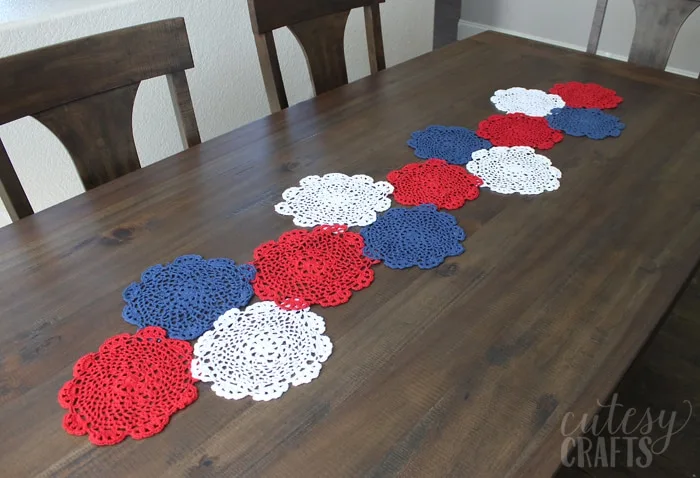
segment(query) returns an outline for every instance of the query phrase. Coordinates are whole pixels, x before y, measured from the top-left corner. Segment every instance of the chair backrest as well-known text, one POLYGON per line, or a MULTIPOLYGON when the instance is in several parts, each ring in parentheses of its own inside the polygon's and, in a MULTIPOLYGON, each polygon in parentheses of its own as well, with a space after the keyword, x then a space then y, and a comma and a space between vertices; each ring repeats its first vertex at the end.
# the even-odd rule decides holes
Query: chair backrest
MULTIPOLYGON (((700 0, 633 0, 636 16, 636 26, 628 62, 663 70, 667 65, 675 40, 682 26, 690 15, 700 6, 700 0)), ((603 25, 608 0, 598 0, 588 45, 587 52, 593 54, 597 53, 598 45, 603 25)))
POLYGON ((434 17, 433 44, 433 49, 437 49, 441 47, 457 41, 458 39, 459 22, 461 18, 462 6, 462 0, 435 0, 434 17))
POLYGON ((248 0, 250 14, 266 91, 272 112, 288 107, 288 103, 274 41, 273 30, 287 26, 299 42, 305 54, 316 94, 320 94, 348 83, 348 79, 344 48, 344 34, 350 10, 357 7, 364 7, 366 35, 368 44, 370 68, 372 74, 384 69, 385 64, 379 5, 385 0, 296 0, 290 1, 268 0, 248 0))
MULTIPOLYGON (((53 132, 67 149, 86 189, 90 189, 140 168, 132 131, 132 114, 137 90, 142 80, 166 75, 184 145, 189 148, 201 142, 185 72, 194 66, 184 19, 175 18, 91 36, 0 59, 0 125, 31 115, 53 132)), ((0 141, 0 195, 13 220, 30 215, 33 211, 3 146, 0 141)))

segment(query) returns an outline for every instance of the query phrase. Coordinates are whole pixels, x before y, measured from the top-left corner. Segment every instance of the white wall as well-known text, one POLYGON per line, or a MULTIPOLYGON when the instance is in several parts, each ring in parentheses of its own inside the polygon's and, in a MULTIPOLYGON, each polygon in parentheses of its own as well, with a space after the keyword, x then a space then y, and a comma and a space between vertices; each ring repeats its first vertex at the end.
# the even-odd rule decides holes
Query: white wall
MULTIPOLYGON (((477 33, 487 28, 525 36, 583 50, 587 44, 593 17, 596 0, 463 0, 462 17, 460 32, 462 37, 477 33)), ((635 14, 632 0, 609 0, 607 12, 599 46, 599 54, 625 59, 629 55, 635 24, 635 14)), ((690 16, 679 35, 669 63, 670 71, 697 77, 700 66, 700 54, 697 47, 700 43, 700 8, 690 16)))
MULTIPOLYGON (((245 0, 0 0, 0 57, 6 56, 67 40, 159 19, 181 16, 185 17, 196 67, 187 73, 203 141, 220 135, 269 113, 245 0), (61 1, 70 9, 58 14, 61 1)), ((26 118, 0 127, 0 135, 34 209, 38 211, 81 193, 83 189, 66 151, 54 136, 34 119, 26 118)), ((182 149, 164 77, 143 82, 137 97, 133 122, 136 145, 143 165, 151 164, 182 149)), ((432 50, 434 0, 388 0, 381 8, 387 67, 432 50)), ((312 97, 312 89, 303 54, 296 41, 286 29, 275 32, 290 104, 312 97)), ((346 52, 350 81, 369 75, 362 10, 352 12, 346 32, 346 52)), ((0 226, 9 224, 9 217, 0 203, 0 226)))

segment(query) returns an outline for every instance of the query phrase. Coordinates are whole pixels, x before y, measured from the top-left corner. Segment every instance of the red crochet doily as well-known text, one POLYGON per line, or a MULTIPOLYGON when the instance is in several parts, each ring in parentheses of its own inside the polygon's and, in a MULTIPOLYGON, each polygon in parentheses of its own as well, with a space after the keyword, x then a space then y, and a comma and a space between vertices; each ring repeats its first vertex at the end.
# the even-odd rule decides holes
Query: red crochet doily
POLYGON ((359 233, 347 232, 347 226, 334 225, 332 226, 317 226, 311 231, 299 229, 286 232, 276 241, 271 241, 257 247, 254 252, 254 266, 257 272, 253 285, 256 295, 263 300, 273 300, 284 310, 300 310, 317 303, 323 306, 335 306, 346 302, 350 299, 352 292, 368 287, 374 279, 374 273, 370 266, 379 262, 363 256, 364 240, 359 233))
POLYGON ((549 92, 558 95, 563 99, 567 106, 575 108, 589 108, 608 109, 615 108, 623 101, 622 97, 618 96, 614 90, 607 88, 595 83, 568 82, 554 85, 549 92))
POLYGON ((198 394, 190 370, 193 353, 192 347, 188 342, 166 338, 166 331, 158 327, 146 327, 133 335, 121 334, 107 339, 96 352, 84 356, 76 362, 73 372, 74 378, 64 384, 58 395, 59 404, 68 410, 63 421, 64 430, 73 435, 88 435, 91 442, 97 445, 111 445, 119 443, 129 436, 135 439, 143 439, 159 433, 168 423, 171 415, 195 401, 198 394))
POLYGON ((474 200, 479 196, 480 186, 484 183, 480 178, 467 172, 463 166, 452 165, 441 159, 430 159, 424 162, 408 164, 399 170, 393 171, 388 174, 387 179, 394 187, 394 198, 399 204, 408 205, 435 204, 438 208, 455 209, 462 207, 467 200, 474 200))
POLYGON ((520 113, 513 113, 504 115, 493 115, 480 123, 477 132, 480 137, 490 140, 494 146, 528 146, 543 150, 550 149, 564 138, 563 133, 551 128, 545 117, 533 117, 520 113))

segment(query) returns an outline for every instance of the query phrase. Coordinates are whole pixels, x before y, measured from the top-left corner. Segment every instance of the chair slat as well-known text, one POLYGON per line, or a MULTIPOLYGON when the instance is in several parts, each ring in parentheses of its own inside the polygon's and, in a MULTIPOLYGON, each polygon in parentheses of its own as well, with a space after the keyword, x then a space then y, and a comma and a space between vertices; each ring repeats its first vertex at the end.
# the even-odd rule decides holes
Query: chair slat
POLYGON ((0 140, 0 199, 8 212, 11 220, 15 221, 30 215, 34 212, 30 203, 24 191, 2 142, 0 140))
MULTIPOLYGON (((90 189, 141 168, 133 137, 132 120, 135 99, 141 81, 166 74, 183 143, 187 148, 199 144, 201 140, 185 71, 194 66, 184 19, 175 18, 95 35, 0 59, 0 112, 0 125, 27 116, 33 116, 55 134, 68 151, 86 189, 90 189)), ((32 214, 32 209, 4 148, 0 148, 0 192, 13 220, 32 214)))
POLYGON ((667 65, 673 46, 682 26, 692 13, 700 6, 700 2, 688 0, 634 0, 636 12, 636 26, 629 58, 630 62, 658 69, 664 69, 667 65))
POLYGON ((78 171, 86 191, 129 173, 139 169, 140 165, 131 127, 131 121, 138 84, 126 86, 95 95, 54 108, 35 115, 36 119, 54 133, 66 148, 78 171))
POLYGON ((272 113, 289 106, 281 72, 272 30, 287 26, 299 42, 304 52, 316 95, 346 84, 348 80, 347 67, 344 52, 344 36, 350 10, 357 7, 364 7, 366 35, 368 44, 370 70, 373 74, 386 68, 379 7, 384 0, 298 0, 294 2, 280 2, 276 0, 248 0, 251 21, 256 40, 256 45, 264 83, 272 113))
POLYGON ((249 0, 249 6, 254 32, 259 33, 264 33, 300 22, 312 20, 343 11, 348 11, 354 8, 363 7, 382 2, 385 0, 300 0, 290 1, 268 0, 249 0))
POLYGON ((290 25, 289 28, 301 45, 304 50, 316 95, 321 94, 348 83, 348 78, 344 50, 344 37, 345 29, 350 11, 345 11, 290 25))
MULTIPOLYGON (((689 17, 700 5, 700 0, 633 0, 636 14, 636 20, 635 31, 629 56, 629 62, 658 69, 665 69, 671 54, 673 46, 682 26, 689 17)), ((596 7, 587 49, 587 53, 597 53, 600 38, 602 31, 608 0, 598 0, 596 7)))

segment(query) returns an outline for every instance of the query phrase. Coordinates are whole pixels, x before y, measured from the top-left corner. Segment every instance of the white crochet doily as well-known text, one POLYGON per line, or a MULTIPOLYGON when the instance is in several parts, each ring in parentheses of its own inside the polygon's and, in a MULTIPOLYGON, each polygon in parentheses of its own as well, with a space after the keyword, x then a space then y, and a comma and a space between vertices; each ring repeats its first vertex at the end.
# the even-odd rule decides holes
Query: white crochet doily
POLYGON ((558 189, 560 184, 561 171, 552 165, 551 161, 546 157, 536 153, 533 148, 526 146, 517 146, 515 147, 497 147, 477 151, 472 154, 472 159, 466 166, 469 172, 481 178, 484 182, 483 187, 487 187, 496 192, 506 194, 518 193, 529 195, 537 194, 558 189))
POLYGON ((545 91, 533 89, 527 89, 520 87, 513 87, 506 90, 497 90, 492 97, 491 101, 498 110, 508 113, 523 113, 529 116, 538 117, 544 117, 551 113, 552 109, 557 108, 562 108, 566 105, 564 101, 560 96, 553 94, 549 94, 545 91))
POLYGON ((286 312, 271 301, 257 302, 243 310, 232 308, 214 322, 213 329, 206 332, 198 339, 194 347, 194 357, 191 368, 192 376, 205 382, 213 382, 211 389, 218 395, 227 399, 240 399, 250 395, 253 400, 270 400, 278 398, 289 389, 289 385, 299 385, 307 383, 318 377, 323 363, 332 353, 332 344, 329 338, 323 334, 325 327, 324 319, 307 309, 286 312))
POLYGON ((393 192, 393 187, 390 183, 382 181, 376 182, 367 175, 348 176, 340 173, 330 173, 323 176, 312 175, 301 179, 299 187, 292 187, 284 191, 282 197, 284 201, 277 204, 274 209, 280 214, 294 216, 294 224, 303 227, 313 227, 317 225, 331 225, 336 224, 352 226, 366 226, 376 221, 377 213, 387 210, 391 205, 391 201, 387 196, 393 192))

